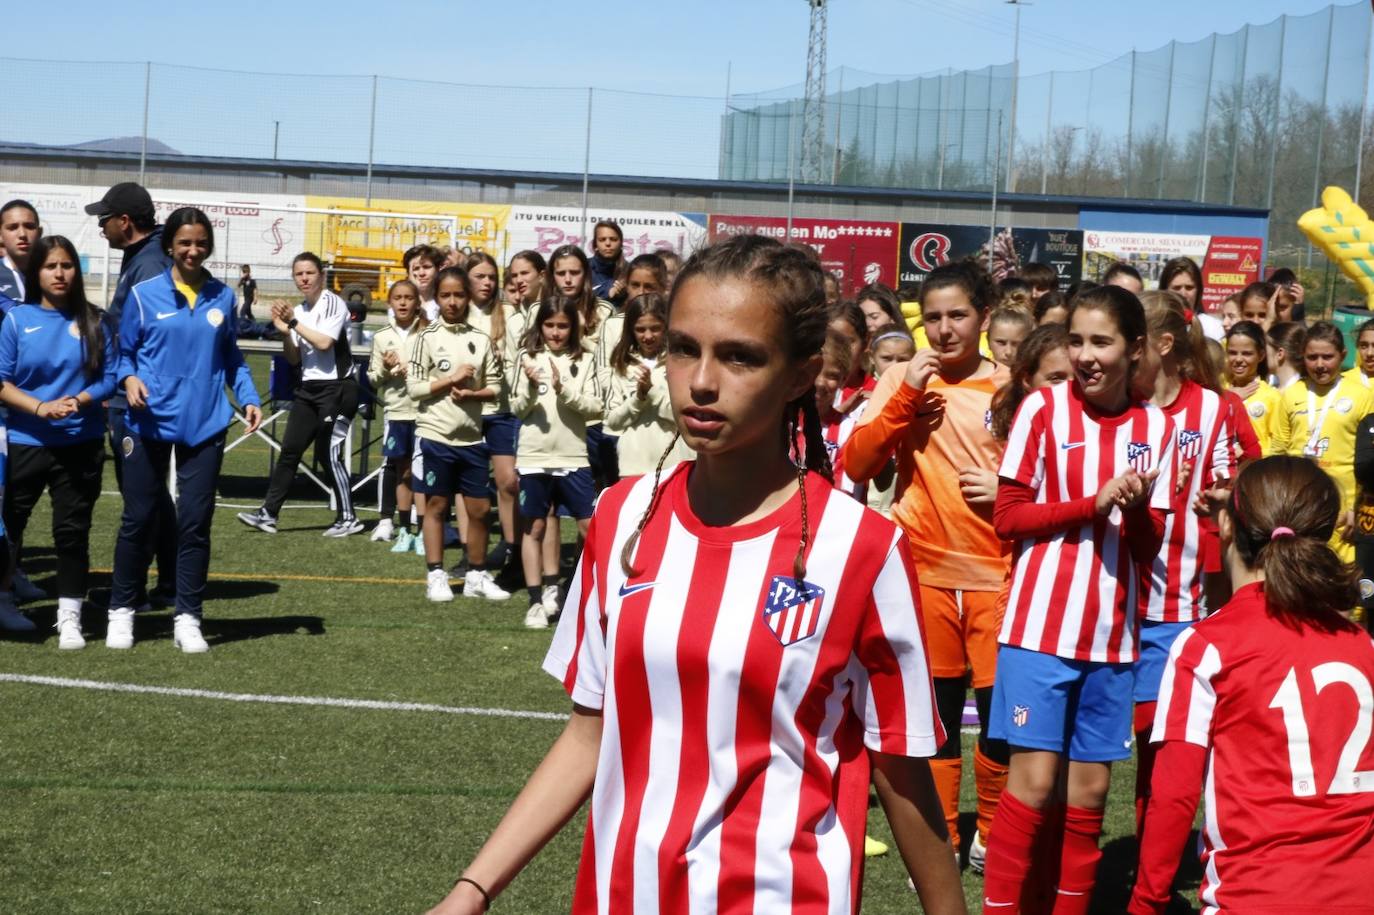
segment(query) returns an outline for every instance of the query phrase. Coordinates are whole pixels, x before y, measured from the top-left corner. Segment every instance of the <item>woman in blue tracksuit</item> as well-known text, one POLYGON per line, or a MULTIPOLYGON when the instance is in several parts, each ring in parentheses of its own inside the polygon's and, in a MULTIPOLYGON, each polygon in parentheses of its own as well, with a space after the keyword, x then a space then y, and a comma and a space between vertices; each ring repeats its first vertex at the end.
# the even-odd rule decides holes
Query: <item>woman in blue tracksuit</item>
POLYGON ((252 432, 261 424, 260 400, 235 338, 235 293, 203 268, 213 249, 213 228, 205 212, 185 206, 171 213, 163 229, 163 242, 173 263, 167 272, 134 286, 120 319, 118 376, 129 405, 126 435, 122 438, 124 514, 115 552, 107 647, 127 648, 133 645, 133 607, 148 559, 149 539, 160 497, 164 497, 171 458, 176 457, 178 554, 174 643, 184 652, 197 653, 209 650, 201 632, 202 599, 209 565, 211 519, 227 427, 234 415, 224 390, 230 384, 252 432))
POLYGON ((26 273, 26 303, 10 309, 0 326, 0 401, 9 409, 9 461, 3 510, 4 525, 13 554, 18 554, 29 517, 46 488, 52 504, 52 534, 57 556, 59 649, 84 648, 80 618, 89 572, 89 532, 93 507, 100 494, 106 422, 102 404, 114 393, 116 361, 113 330, 85 295, 79 257, 73 243, 63 236, 46 236, 36 243, 26 273))

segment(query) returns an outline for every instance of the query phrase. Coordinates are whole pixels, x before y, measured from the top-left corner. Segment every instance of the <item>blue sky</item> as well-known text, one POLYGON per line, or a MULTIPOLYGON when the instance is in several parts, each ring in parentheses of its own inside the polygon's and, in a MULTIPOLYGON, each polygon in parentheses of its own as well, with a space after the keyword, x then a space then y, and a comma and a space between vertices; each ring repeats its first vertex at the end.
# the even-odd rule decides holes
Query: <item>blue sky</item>
MULTIPOLYGON (((278 121, 282 158, 365 160, 370 75, 494 86, 562 87, 561 91, 526 92, 483 90, 461 94, 435 86, 432 109, 415 102, 432 97, 421 87, 398 87, 379 102, 376 161, 493 164, 514 168, 581 169, 586 86, 699 98, 659 102, 629 95, 601 94, 594 108, 594 171, 688 175, 715 169, 710 146, 724 103, 728 67, 734 92, 763 91, 803 81, 809 11, 801 0, 673 0, 591 5, 414 0, 396 4, 343 0, 326 3, 262 2, 178 4, 66 0, 60 21, 46 4, 11 4, 5 12, 9 56, 82 61, 141 61, 276 73, 357 75, 353 80, 252 79, 199 71, 169 71, 154 83, 151 135, 185 152, 269 157, 278 121)), ((1155 0, 1147 5, 1110 0, 1041 0, 1023 8, 1022 73, 1092 68, 1130 50, 1154 47, 1325 8, 1323 0, 1155 0)), ((1001 0, 831 0, 828 64, 887 74, 916 74, 944 68, 975 68, 1012 59, 1012 9, 1001 0)), ((45 92, 5 94, 0 139, 61 143, 114 135, 136 135, 141 128, 142 66, 32 66, 35 86, 66 86, 76 117, 55 116, 45 92)))

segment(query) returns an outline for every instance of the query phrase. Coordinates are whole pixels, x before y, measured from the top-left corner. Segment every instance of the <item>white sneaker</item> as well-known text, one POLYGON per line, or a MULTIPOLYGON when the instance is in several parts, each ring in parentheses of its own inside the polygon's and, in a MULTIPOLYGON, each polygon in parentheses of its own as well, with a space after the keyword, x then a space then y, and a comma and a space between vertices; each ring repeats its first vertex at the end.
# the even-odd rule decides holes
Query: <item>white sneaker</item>
POLYGON ((538 602, 530 605, 524 620, 525 627, 529 629, 547 629, 549 625, 547 610, 542 602, 538 602))
POLYGON ((35 624, 17 609, 12 598, 9 594, 0 593, 0 630, 15 632, 33 632, 36 628, 35 624))
POLYGON ((975 873, 980 874, 984 873, 986 854, 986 847, 982 842, 976 830, 969 849, 969 857, 968 861, 969 869, 975 873))
POLYGON ((370 536, 370 541, 374 542, 389 541, 392 539, 394 531, 393 521, 389 517, 378 522, 370 536))
POLYGON ((323 537, 336 538, 344 538, 360 532, 365 528, 362 522, 356 518, 337 520, 323 532, 323 537))
POLYGON ((81 631, 80 611, 68 610, 58 610, 56 628, 59 635, 58 648, 64 650, 84 649, 86 643, 81 631))
POLYGON ((209 646, 202 635, 200 618, 188 613, 177 613, 174 618, 174 645, 179 648, 185 653, 203 653, 208 652, 209 646))
POLYGON ((133 631, 135 610, 127 608, 111 608, 108 613, 106 647, 110 649, 126 650, 132 648, 134 644, 134 636, 133 631))
POLYGON ((15 569, 13 576, 13 590, 16 603, 26 603, 46 599, 47 593, 42 589, 35 585, 31 581, 20 569, 15 569))
POLYGON ((542 603, 545 609, 546 616, 551 616, 555 615, 561 611, 561 606, 559 598, 559 586, 555 584, 544 586, 541 593, 542 603))
POLYGON ((454 595, 446 571, 442 569, 428 571, 426 596, 428 600, 436 602, 450 602, 454 600, 454 595))
POLYGON ((464 576, 464 597, 476 597, 499 601, 507 600, 511 595, 497 584, 489 571, 483 570, 471 570, 464 576))

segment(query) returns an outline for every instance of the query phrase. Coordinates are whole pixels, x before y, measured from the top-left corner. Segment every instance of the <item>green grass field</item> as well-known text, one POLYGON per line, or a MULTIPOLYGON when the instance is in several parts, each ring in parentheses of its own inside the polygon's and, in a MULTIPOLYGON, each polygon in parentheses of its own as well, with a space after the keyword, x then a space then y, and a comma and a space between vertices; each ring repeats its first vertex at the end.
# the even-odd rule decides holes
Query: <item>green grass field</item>
MULTIPOLYGON (((6 681, 0 692, 0 913, 420 912, 439 899, 486 836, 561 727, 560 722, 446 713, 243 703, 218 699, 127 693, 6 681)), ((52 629, 56 601, 27 605, 42 629, 34 638, 0 637, 0 673, 241 693, 344 698, 564 713, 570 706, 559 685, 538 669, 551 635, 522 628, 523 600, 432 605, 424 600, 422 559, 391 554, 362 535, 340 542, 319 536, 333 515, 301 484, 276 537, 255 533, 234 520, 238 507, 254 507, 265 486, 267 446, 249 442, 227 457, 216 519, 205 629, 211 653, 185 657, 171 646, 169 611, 139 615, 135 649, 116 653, 103 646, 105 600, 120 502, 115 494, 101 498, 93 528, 94 592, 86 610, 87 649, 59 653, 52 629)), ((583 827, 580 815, 509 888, 492 910, 519 913, 567 912, 583 827)), ((1106 853, 1094 912, 1122 911, 1133 852, 1129 765, 1122 765, 1107 825, 1106 853)), ((863 910, 873 913, 917 911, 900 862, 892 855, 869 862, 863 910)), ((45 501, 28 529, 24 564, 36 583, 50 586, 54 563, 45 501)), ((970 911, 977 911, 981 881, 965 872, 970 911)), ((871 834, 890 838, 880 811, 873 812, 871 834)), ((115 484, 107 463, 107 491, 115 484)))

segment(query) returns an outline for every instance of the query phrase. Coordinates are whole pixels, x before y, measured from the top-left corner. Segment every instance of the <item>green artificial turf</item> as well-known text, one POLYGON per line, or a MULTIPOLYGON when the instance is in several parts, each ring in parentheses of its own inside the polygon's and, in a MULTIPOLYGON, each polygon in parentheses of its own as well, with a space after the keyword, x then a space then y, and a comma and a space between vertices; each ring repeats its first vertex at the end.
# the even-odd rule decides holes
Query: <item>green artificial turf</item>
MULTIPOLYGON (((421 912, 440 898, 492 828, 561 727, 558 721, 407 711, 262 704, 0 682, 0 913, 421 912)), ((275 537, 253 532, 232 517, 261 498, 267 467, 266 444, 249 443, 227 455, 214 531, 205 631, 213 650, 205 656, 183 656, 170 643, 170 610, 139 615, 135 649, 116 653, 102 646, 108 571, 95 573, 86 617, 87 649, 59 653, 53 631, 54 600, 25 607, 43 628, 33 637, 0 636, 0 672, 239 693, 317 696, 563 713, 570 707, 560 685, 538 669, 551 635, 524 630, 522 594, 504 604, 464 600, 437 606, 424 600, 424 561, 357 536, 340 542, 319 536, 332 517, 308 484, 298 484, 275 537)), ((584 821, 581 814, 503 894, 493 911, 534 914, 568 911, 584 821)), ((1130 764, 1119 766, 1104 837, 1105 855, 1094 912, 1122 911, 1134 852, 1130 764)), ((863 911, 875 913, 918 911, 895 853, 868 863, 863 911)), ((27 531, 24 565, 37 585, 51 587, 54 566, 46 498, 27 531)), ((121 502, 108 494, 98 505, 91 538, 94 567, 109 570, 121 502)), ((982 881, 966 870, 964 880, 971 911, 977 911, 982 881)), ((972 835, 972 786, 965 788, 963 833, 972 835)), ((880 810, 869 823, 874 837, 891 840, 880 810)), ((105 489, 116 489, 109 464, 105 489)))

